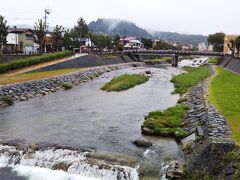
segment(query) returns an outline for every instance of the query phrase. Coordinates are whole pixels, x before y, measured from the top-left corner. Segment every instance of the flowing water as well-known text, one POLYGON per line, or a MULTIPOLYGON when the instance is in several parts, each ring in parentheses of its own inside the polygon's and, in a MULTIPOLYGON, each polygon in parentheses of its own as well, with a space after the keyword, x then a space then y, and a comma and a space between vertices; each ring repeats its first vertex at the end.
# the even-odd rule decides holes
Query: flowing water
POLYGON ((3 136, 14 139, 22 144, 26 143, 39 144, 52 144, 65 145, 69 147, 79 147, 83 149, 91 149, 88 151, 80 151, 61 148, 51 148, 39 149, 31 152, 12 146, 0 146, 0 179, 38 180, 51 179, 61 180, 90 179, 119 179, 158 178, 160 171, 166 169, 166 162, 170 159, 174 159, 183 160, 183 154, 180 147, 174 139, 167 138, 143 137, 152 142, 153 146, 147 149, 137 147, 131 142, 141 137, 141 126, 144 120, 144 116, 150 111, 158 109, 165 109, 176 104, 179 96, 170 94, 174 89, 173 85, 170 81, 173 75, 181 73, 180 69, 168 67, 162 68, 140 67, 137 68, 133 67, 107 73, 70 90, 58 92, 42 97, 36 98, 23 102, 17 102, 12 106, 0 109, 0 136, 3 136), (115 76, 126 73, 143 73, 149 69, 152 73, 150 80, 144 84, 135 87, 126 91, 118 92, 106 92, 99 89, 108 81, 115 76), (64 169, 65 171, 57 171, 52 169, 64 169), (63 163, 67 164, 67 168, 65 168, 63 163))

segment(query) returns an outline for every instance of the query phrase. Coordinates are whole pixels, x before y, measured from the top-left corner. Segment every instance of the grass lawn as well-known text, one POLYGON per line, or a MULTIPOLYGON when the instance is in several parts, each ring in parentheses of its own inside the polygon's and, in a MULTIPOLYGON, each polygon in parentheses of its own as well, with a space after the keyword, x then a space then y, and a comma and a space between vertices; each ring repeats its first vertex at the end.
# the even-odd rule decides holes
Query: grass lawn
POLYGON ((141 74, 125 74, 121 75, 112 79, 111 81, 107 83, 101 88, 102 90, 111 91, 120 91, 127 90, 127 89, 135 87, 137 85, 142 84, 149 80, 149 77, 145 75, 141 74))
POLYGON ((196 85, 203 80, 209 76, 210 74, 207 66, 204 66, 196 68, 190 67, 186 67, 183 69, 189 73, 185 73, 178 75, 174 76, 171 81, 173 82, 175 87, 175 91, 172 93, 177 93, 181 94, 181 95, 185 93, 191 88, 196 85))
POLYGON ((173 136, 174 136, 178 139, 180 139, 186 136, 187 134, 182 128, 184 124, 183 121, 184 116, 188 107, 184 105, 176 105, 178 106, 171 107, 163 111, 158 110, 156 111, 150 112, 146 118, 145 119, 143 126, 148 129, 152 130, 154 135, 173 136))
POLYGON ((216 66, 216 70, 217 74, 212 80, 209 89, 209 98, 210 102, 216 106, 224 117, 228 120, 227 121, 231 128, 232 132, 232 136, 235 141, 240 145, 240 76, 233 73, 222 68, 216 66))
POLYGON ((73 68, 71 69, 66 69, 51 71, 40 72, 28 73, 21 74, 15 75, 0 75, 0 85, 10 84, 14 83, 27 81, 32 80, 38 79, 45 78, 53 76, 61 75, 64 74, 79 71, 85 69, 83 68, 73 68))

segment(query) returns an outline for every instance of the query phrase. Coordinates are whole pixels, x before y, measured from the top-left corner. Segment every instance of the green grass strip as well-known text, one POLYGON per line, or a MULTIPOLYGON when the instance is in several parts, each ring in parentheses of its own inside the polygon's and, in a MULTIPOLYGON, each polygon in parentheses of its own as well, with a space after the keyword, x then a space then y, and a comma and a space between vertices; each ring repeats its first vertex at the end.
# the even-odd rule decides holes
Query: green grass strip
POLYGON ((171 107, 163 111, 158 110, 156 111, 150 112, 148 115, 145 119, 143 126, 148 129, 152 130, 154 135, 167 136, 174 136, 178 139, 180 139, 186 136, 188 134, 182 128, 184 125, 183 119, 188 108, 187 106, 183 105, 177 105, 173 107, 171 107))
POLYGON ((233 73, 229 71, 219 67, 216 67, 216 70, 217 74, 212 80, 210 84, 209 91, 209 98, 210 102, 214 104, 219 110, 222 115, 227 119, 228 124, 229 124, 232 131, 232 136, 235 141, 240 145, 240 76, 233 73))
POLYGON ((191 88, 195 86, 200 82, 206 78, 210 75, 209 70, 207 66, 204 66, 196 68, 192 67, 185 67, 184 70, 188 72, 178 75, 174 76, 171 81, 173 82, 175 87, 175 91, 172 93, 177 93, 181 94, 181 95, 185 93, 191 88))
POLYGON ((127 89, 135 87, 137 85, 143 84, 144 83, 149 80, 149 77, 145 75, 141 74, 124 74, 122 75, 121 75, 112 79, 111 81, 107 83, 101 88, 102 90, 111 91, 120 91, 127 90, 127 89))
POLYGON ((73 53, 70 51, 65 51, 61 52, 49 54, 45 54, 36 56, 33 56, 21 59, 20 58, 6 63, 0 64, 0 73, 3 73, 11 70, 15 70, 21 68, 36 64, 37 64, 48 61, 60 58, 71 55, 73 53))

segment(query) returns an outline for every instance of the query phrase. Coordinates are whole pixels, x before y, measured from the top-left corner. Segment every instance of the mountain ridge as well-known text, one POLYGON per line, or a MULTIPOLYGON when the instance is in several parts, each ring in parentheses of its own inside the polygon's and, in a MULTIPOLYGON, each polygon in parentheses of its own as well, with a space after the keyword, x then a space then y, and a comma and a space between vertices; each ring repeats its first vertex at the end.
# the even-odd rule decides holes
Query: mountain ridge
POLYGON ((124 36, 124 35, 129 36, 141 37, 143 38, 160 39, 166 41, 173 42, 177 42, 183 44, 192 44, 195 46, 202 42, 207 43, 207 36, 201 35, 186 34, 174 32, 167 32, 150 30, 146 30, 140 27, 138 27, 135 23, 125 20, 100 18, 95 21, 90 22, 88 25, 90 30, 91 30, 96 33, 101 33, 113 35, 118 34, 124 36))

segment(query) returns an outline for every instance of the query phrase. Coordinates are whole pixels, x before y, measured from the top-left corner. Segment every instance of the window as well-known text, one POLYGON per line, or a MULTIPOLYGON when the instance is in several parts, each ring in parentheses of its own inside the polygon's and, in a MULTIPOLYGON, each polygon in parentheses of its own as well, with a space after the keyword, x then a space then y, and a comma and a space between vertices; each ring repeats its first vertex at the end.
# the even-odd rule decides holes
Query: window
POLYGON ((26 40, 33 40, 33 35, 31 34, 26 34, 26 40))

